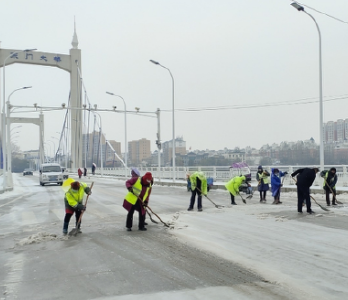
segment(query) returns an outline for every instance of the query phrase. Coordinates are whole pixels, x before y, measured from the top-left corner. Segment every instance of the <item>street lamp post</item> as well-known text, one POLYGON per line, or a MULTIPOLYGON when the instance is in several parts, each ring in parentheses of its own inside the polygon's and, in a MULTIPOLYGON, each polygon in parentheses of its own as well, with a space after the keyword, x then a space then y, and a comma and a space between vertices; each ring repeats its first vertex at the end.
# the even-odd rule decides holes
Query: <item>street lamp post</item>
POLYGON ((126 103, 123 97, 107 91, 106 93, 113 96, 118 97, 122 99, 124 104, 124 113, 125 131, 125 175, 127 178, 127 164, 128 150, 127 133, 127 114, 126 103))
MULTIPOLYGON (((100 145, 101 151, 100 151, 101 167, 101 178, 103 175, 103 163, 102 146, 102 141, 101 143, 103 133, 102 132, 102 119, 99 113, 98 113, 94 110, 90 110, 92 113, 98 115, 98 116, 100 120, 100 132, 101 136, 100 141, 100 145)), ((106 149, 105 150, 106 152, 106 149)))
MULTIPOLYGON (((49 145, 50 150, 49 148, 50 153, 52 149, 51 146, 51 145, 46 142, 43 143, 46 144, 48 147, 49 145)), ((49 157, 46 153, 46 163, 49 163, 49 158, 48 160, 49 157)))
POLYGON ((150 116, 147 114, 155 114, 157 118, 157 138, 156 143, 158 150, 158 179, 160 183, 161 181, 161 170, 160 172, 161 166, 161 143, 160 124, 160 110, 158 107, 156 112, 145 112, 141 111, 140 113, 140 108, 138 107, 136 107, 136 114, 142 116, 155 118, 154 116, 150 116))
POLYGON ((6 95, 5 88, 6 90, 5 79, 5 70, 6 62, 9 58, 13 58, 14 57, 20 52, 27 52, 36 50, 38 49, 26 49, 21 51, 20 51, 13 53, 12 53, 5 58, 3 62, 3 105, 2 109, 1 136, 1 146, 3 157, 3 172, 4 176, 3 181, 3 185, 4 191, 7 186, 7 176, 6 171, 7 173, 6 156, 6 134, 5 125, 6 127, 5 118, 5 101, 6 95))
POLYGON ((10 107, 11 109, 10 100, 11 96, 17 91, 32 88, 32 86, 27 86, 29 87, 24 87, 16 89, 13 91, 11 93, 8 97, 7 106, 7 143, 6 141, 6 137, 5 122, 6 118, 5 115, 5 111, 3 114, 3 125, 2 130, 3 136, 2 134, 3 139, 2 148, 3 146, 4 178, 3 187, 5 191, 6 186, 12 187, 12 159, 11 144, 10 115, 10 107), (7 168, 6 165, 6 158, 8 159, 7 164, 7 168))
POLYGON ((319 108, 320 114, 319 118, 320 132, 320 167, 322 171, 324 168, 324 154, 323 133, 323 103, 322 82, 322 60, 321 39, 321 33, 318 24, 313 16, 305 11, 303 6, 299 5, 299 4, 295 2, 291 4, 291 5, 299 11, 302 11, 308 15, 315 23, 316 27, 318 31, 319 39, 319 98, 319 108))
POLYGON ((175 110, 174 101, 174 78, 169 68, 166 67, 162 65, 159 62, 152 60, 149 61, 152 62, 152 63, 160 66, 168 71, 171 77, 172 81, 172 156, 173 174, 173 182, 175 182, 176 175, 175 166, 175 121, 174 108, 175 110))
MULTIPOLYGON (((58 151, 60 146, 59 142, 60 144, 60 140, 57 138, 53 136, 50 137, 57 140, 58 140, 58 146, 57 153, 58 151)), ((57 155, 56 151, 54 154, 55 159, 56 161, 57 155)), ((58 159, 57 160, 59 164, 60 162, 59 157, 58 155, 58 159)))
POLYGON ((49 140, 47 140, 47 142, 51 142, 53 145, 53 153, 54 163, 55 161, 55 148, 56 150, 55 143, 53 141, 49 140))

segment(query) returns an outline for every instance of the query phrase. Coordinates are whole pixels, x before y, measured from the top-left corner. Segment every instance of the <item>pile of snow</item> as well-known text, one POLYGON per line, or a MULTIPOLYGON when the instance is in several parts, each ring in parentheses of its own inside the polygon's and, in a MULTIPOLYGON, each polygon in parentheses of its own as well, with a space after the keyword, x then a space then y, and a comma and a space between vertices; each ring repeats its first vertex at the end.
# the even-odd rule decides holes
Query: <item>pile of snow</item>
POLYGON ((57 236, 56 234, 52 234, 45 232, 39 232, 39 233, 31 235, 30 236, 19 241, 17 244, 21 246, 35 243, 39 243, 45 241, 55 240, 59 238, 57 236))

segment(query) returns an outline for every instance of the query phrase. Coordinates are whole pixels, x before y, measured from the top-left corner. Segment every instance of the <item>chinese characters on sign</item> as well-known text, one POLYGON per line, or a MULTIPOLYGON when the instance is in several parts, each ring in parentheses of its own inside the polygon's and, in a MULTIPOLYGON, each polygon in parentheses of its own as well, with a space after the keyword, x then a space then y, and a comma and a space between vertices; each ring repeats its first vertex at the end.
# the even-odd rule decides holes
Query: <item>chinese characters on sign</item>
MULTIPOLYGON (((25 52, 25 60, 34 60, 34 54, 36 53, 31 53, 25 52)), ((18 55, 20 54, 17 52, 11 52, 11 54, 10 58, 15 59, 19 59, 18 55)), ((57 55, 53 57, 53 60, 57 63, 62 62, 61 56, 57 55)), ((39 60, 41 61, 42 60, 46 62, 48 62, 49 59, 45 55, 41 55, 39 60)))

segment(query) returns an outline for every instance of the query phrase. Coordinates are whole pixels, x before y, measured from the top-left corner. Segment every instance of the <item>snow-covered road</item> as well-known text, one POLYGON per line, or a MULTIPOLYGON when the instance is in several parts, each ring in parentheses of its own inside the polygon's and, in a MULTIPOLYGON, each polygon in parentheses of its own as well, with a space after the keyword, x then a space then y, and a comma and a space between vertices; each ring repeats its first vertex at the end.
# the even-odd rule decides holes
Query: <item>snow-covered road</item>
MULTIPOLYGON (((61 230, 64 214, 61 188, 56 186, 40 187, 35 176, 24 178, 19 175, 14 177, 16 187, 14 191, 0 195, 0 220, 2 227, 0 253, 0 299, 75 299, 79 294, 84 299, 194 299, 348 299, 348 253, 347 226, 348 208, 346 204, 325 212, 313 203, 314 215, 298 214, 296 207, 296 192, 282 194, 283 205, 273 205, 270 196, 267 204, 260 204, 256 195, 245 205, 237 198, 237 206, 231 207, 228 192, 215 189, 208 194, 215 203, 226 205, 221 209, 216 209, 207 199, 203 198, 203 212, 187 211, 190 195, 184 187, 170 187, 154 186, 149 206, 166 222, 170 223, 170 229, 149 222, 148 232, 126 232, 124 227, 126 212, 121 206, 125 190, 123 182, 108 178, 90 178, 96 182, 83 223, 84 233, 76 238, 62 238, 61 230), (32 289, 33 293, 28 295, 27 288, 32 289)), ((324 206, 325 201, 323 195, 315 194, 315 199, 324 206)), ((339 200, 348 204, 348 194, 340 194, 339 200)))

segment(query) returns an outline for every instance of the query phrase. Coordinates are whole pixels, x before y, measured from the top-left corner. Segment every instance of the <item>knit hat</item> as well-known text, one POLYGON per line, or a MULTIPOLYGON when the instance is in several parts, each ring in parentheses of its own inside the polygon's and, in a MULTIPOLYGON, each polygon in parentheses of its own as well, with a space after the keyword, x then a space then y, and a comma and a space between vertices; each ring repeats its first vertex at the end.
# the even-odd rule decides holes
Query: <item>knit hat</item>
POLYGON ((75 181, 71 183, 71 188, 75 190, 79 190, 80 186, 80 183, 77 181, 75 181))
POLYGON ((151 173, 149 172, 147 172, 142 178, 143 182, 147 183, 151 183, 151 182, 153 178, 151 173))
POLYGON ((263 170, 262 166, 260 165, 259 164, 258 169, 259 169, 263 170))
POLYGON ((138 169, 134 167, 132 167, 131 170, 131 175, 135 177, 135 176, 139 177, 140 175, 140 173, 138 169))

